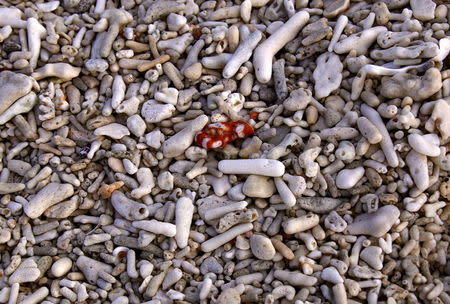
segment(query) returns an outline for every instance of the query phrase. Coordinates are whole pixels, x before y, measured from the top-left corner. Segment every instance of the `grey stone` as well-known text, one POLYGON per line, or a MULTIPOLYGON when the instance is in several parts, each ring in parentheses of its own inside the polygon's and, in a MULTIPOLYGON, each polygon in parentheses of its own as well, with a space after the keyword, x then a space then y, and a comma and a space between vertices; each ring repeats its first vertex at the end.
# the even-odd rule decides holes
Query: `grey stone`
POLYGON ((62 5, 68 12, 75 13, 80 13, 88 11, 95 1, 93 0, 64 0, 62 5))
POLYGON ((3 52, 4 50, 7 54, 8 53, 16 51, 20 51, 21 50, 21 46, 20 43, 13 41, 10 39, 3 41, 3 52))
POLYGON ((229 288, 222 291, 222 292, 219 296, 216 302, 218 304, 240 304, 241 302, 241 297, 239 292, 234 288, 229 288))
POLYGON ((72 199, 65 201, 52 206, 45 211, 43 214, 49 218, 57 218, 61 219, 69 217, 78 207, 78 199, 72 199))
POLYGON ((343 203, 345 202, 341 200, 328 197, 300 197, 298 198, 297 199, 297 205, 306 210, 321 214, 327 213, 333 210, 343 203))
POLYGON ((391 205, 387 205, 380 208, 374 213, 368 213, 357 216, 354 220, 353 223, 348 226, 348 232, 354 235, 358 235, 362 234, 377 237, 381 237, 389 231, 399 217, 400 213, 399 209, 395 206, 391 205))
POLYGON ((37 218, 41 215, 50 207, 60 202, 74 194, 74 189, 72 185, 68 184, 50 183, 39 191, 36 195, 34 195, 30 201, 24 207, 24 211, 26 215, 33 219, 37 218))
POLYGON ((160 104, 154 101, 150 100, 150 101, 145 102, 142 107, 141 113, 144 118, 146 122, 152 123, 156 123, 162 121, 162 120, 170 118, 175 110, 174 106, 170 104, 160 104))
POLYGON ((203 275, 207 275, 206 274, 211 272, 212 273, 219 274, 223 273, 224 268, 223 267, 217 260, 215 257, 208 257, 201 263, 200 270, 203 275))
POLYGON ((435 15, 435 11, 436 5, 432 0, 411 0, 410 2, 411 8, 413 12, 414 17, 422 21, 426 21, 434 19, 435 15))
POLYGON ((96 279, 97 281, 98 277, 99 272, 104 271, 108 273, 110 273, 111 272, 113 268, 109 265, 90 258, 85 256, 79 256, 76 262, 76 266, 81 270, 88 281, 88 282, 92 284, 96 284, 96 279))
POLYGON ((13 104, 16 100, 30 92, 32 88, 32 79, 24 74, 16 73, 9 71, 4 71, 0 73, 0 115, 13 104))

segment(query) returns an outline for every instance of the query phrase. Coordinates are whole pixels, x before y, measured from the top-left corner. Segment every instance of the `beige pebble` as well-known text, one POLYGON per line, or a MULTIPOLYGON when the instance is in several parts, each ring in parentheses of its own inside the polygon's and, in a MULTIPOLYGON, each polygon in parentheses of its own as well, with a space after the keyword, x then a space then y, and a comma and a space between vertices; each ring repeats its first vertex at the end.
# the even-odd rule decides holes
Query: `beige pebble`
POLYGON ((69 272, 72 266, 72 261, 70 258, 64 257, 54 262, 51 268, 51 273, 56 277, 61 277, 65 275, 65 274, 69 272))
POLYGON ((263 235, 257 234, 255 234, 250 237, 250 245, 253 255, 259 259, 264 260, 270 260, 274 257, 276 252, 274 247, 272 243, 269 238, 263 235))

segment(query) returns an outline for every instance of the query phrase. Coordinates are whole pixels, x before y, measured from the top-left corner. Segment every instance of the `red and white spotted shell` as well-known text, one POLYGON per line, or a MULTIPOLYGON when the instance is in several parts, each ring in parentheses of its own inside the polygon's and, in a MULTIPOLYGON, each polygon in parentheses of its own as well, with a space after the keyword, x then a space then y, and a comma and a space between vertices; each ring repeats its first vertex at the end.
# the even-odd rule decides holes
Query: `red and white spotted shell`
POLYGON ((222 148, 231 142, 239 138, 243 138, 250 135, 254 133, 252 126, 246 122, 242 121, 233 121, 231 122, 222 122, 210 124, 203 129, 203 130, 196 134, 195 139, 196 143, 200 146, 206 149, 222 148))

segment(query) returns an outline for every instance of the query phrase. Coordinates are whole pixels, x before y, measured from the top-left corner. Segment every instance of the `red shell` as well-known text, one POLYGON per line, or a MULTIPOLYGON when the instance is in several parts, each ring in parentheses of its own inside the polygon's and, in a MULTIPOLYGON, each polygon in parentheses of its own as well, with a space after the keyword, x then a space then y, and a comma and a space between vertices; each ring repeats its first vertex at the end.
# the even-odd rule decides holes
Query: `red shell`
POLYGON ((254 111, 250 112, 250 118, 254 120, 258 119, 259 113, 257 112, 252 112, 254 111))
POLYGON ((196 134, 195 139, 196 143, 200 146, 206 149, 222 148, 231 142, 239 138, 243 138, 250 135, 254 133, 252 126, 246 122, 242 121, 233 121, 231 122, 222 122, 210 124, 203 129, 203 130, 196 134))

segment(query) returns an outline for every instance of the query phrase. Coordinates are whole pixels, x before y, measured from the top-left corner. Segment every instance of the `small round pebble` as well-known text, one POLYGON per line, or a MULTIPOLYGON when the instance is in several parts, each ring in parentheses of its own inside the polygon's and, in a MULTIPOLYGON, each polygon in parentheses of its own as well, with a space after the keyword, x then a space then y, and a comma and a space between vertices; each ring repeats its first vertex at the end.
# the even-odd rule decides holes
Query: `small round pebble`
POLYGON ((52 265, 51 269, 51 273, 56 277, 61 277, 65 275, 65 274, 69 272, 72 266, 72 260, 66 257, 58 260, 52 265))

